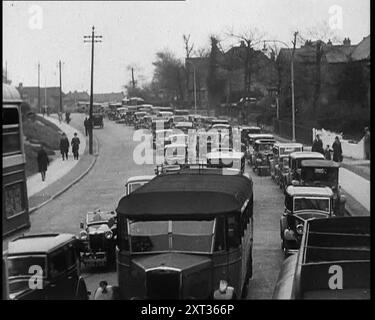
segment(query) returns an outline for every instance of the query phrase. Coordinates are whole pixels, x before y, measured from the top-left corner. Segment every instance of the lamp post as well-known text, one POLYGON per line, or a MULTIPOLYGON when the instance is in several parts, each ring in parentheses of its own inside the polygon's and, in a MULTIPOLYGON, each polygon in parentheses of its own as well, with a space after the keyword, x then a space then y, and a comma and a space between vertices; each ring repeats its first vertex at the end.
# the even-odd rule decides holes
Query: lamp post
MULTIPOLYGON (((294 142, 296 141, 295 134, 295 104, 294 83, 294 57, 296 42, 296 38, 299 32, 295 32, 294 35, 294 39, 292 42, 293 46, 291 56, 291 68, 290 66, 291 74, 291 85, 292 105, 292 141, 294 142)), ((282 41, 278 40, 263 40, 264 44, 262 51, 267 51, 265 44, 267 42, 276 42, 281 43, 287 47, 289 49, 291 49, 288 44, 282 41)), ((276 99, 277 107, 277 119, 279 119, 279 106, 278 95, 276 99)))
POLYGON ((194 89, 194 102, 195 114, 197 114, 197 102, 196 85, 196 70, 194 64, 189 61, 186 61, 186 63, 191 64, 193 68, 193 73, 194 89))

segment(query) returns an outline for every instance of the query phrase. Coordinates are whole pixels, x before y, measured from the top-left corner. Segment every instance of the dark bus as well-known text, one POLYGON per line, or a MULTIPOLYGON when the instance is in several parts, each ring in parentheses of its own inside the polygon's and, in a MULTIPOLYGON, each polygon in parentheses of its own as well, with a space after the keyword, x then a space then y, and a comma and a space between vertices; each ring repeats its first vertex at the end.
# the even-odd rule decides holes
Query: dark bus
POLYGON ((252 275, 253 217, 253 184, 251 179, 241 174, 227 175, 219 174, 217 169, 188 169, 172 173, 161 174, 129 195, 122 198, 117 206, 118 230, 117 266, 119 291, 122 299, 235 299, 247 296, 248 282, 252 275))
POLYGON ((23 141, 22 124, 20 108, 21 100, 19 93, 14 87, 3 83, 3 100, 2 117, 3 155, 2 159, 3 165, 3 179, 2 183, 3 195, 3 209, 2 207, 3 216, 2 220, 3 224, 3 237, 13 232, 30 226, 28 202, 25 167, 25 154, 23 141))
POLYGON ((319 219, 312 219, 305 223, 301 246, 298 253, 286 259, 281 269, 272 299, 335 299, 370 299, 370 259, 371 249, 370 244, 371 240, 370 233, 370 216, 358 216, 356 217, 343 217, 319 219))

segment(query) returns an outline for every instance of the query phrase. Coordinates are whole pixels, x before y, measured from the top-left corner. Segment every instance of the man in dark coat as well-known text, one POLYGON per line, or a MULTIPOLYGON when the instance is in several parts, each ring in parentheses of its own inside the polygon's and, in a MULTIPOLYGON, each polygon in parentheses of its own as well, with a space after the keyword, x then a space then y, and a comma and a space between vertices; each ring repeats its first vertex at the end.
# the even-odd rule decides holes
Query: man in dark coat
POLYGON ((327 145, 325 151, 324 155, 326 160, 331 160, 331 150, 329 146, 330 145, 327 145))
POLYGON ((337 137, 336 135, 335 140, 332 146, 333 152, 333 161, 338 162, 342 162, 343 159, 342 154, 342 150, 341 143, 338 136, 337 137))
POLYGON ((319 135, 316 135, 316 139, 313 142, 312 148, 311 151, 314 152, 318 152, 324 155, 323 143, 322 140, 321 140, 319 135))
POLYGON ((89 121, 87 117, 86 117, 84 121, 85 133, 86 136, 88 136, 88 121, 89 121))
POLYGON ((61 138, 60 141, 60 149, 62 156, 63 161, 64 161, 66 157, 67 161, 68 159, 69 141, 65 133, 63 133, 61 138))
POLYGON ((45 181, 45 179, 47 168, 49 164, 49 160, 46 152, 44 149, 43 145, 41 145, 41 148, 38 152, 37 157, 38 167, 42 177, 42 181, 45 181))
POLYGON ((74 158, 74 159, 78 160, 79 156, 79 147, 80 141, 77 135, 77 133, 74 133, 74 137, 73 137, 71 142, 72 150, 74 158))

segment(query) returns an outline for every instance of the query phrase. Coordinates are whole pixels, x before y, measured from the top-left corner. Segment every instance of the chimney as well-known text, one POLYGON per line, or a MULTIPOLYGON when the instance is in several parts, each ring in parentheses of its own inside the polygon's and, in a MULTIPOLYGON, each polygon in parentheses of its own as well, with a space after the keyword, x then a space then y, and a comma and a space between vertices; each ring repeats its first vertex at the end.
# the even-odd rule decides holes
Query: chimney
POLYGON ((240 47, 245 47, 245 42, 243 41, 240 42, 240 47))
POLYGON ((23 83, 19 83, 19 89, 22 89, 23 87, 23 83))
POLYGON ((328 46, 332 46, 332 43, 330 38, 327 43, 328 46))
POLYGON ((343 45, 348 46, 352 45, 351 44, 351 42, 349 38, 345 38, 343 41, 343 45))

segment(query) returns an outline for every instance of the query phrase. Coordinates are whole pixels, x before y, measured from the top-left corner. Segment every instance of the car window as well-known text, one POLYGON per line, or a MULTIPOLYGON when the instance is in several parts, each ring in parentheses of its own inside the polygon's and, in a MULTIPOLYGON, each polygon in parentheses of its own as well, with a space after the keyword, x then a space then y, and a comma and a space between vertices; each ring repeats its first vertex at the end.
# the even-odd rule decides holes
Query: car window
POLYGON ((71 247, 65 247, 61 249, 54 253, 52 253, 49 259, 49 264, 48 266, 49 270, 49 274, 52 278, 55 277, 64 272, 70 268, 75 264, 76 260, 75 252, 73 246, 71 247))

